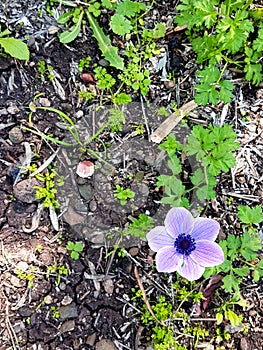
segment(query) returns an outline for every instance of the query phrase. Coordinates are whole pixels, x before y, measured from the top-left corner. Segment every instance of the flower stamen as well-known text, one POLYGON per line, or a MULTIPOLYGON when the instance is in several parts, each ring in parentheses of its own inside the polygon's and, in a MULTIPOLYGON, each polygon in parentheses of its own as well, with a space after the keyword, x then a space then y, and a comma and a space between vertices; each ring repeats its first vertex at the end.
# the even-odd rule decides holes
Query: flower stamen
POLYGON ((195 250, 196 244, 194 238, 189 235, 190 234, 184 235, 186 234, 180 234, 176 239, 174 243, 174 247, 175 247, 177 252, 180 254, 187 256, 189 256, 192 251, 195 250))

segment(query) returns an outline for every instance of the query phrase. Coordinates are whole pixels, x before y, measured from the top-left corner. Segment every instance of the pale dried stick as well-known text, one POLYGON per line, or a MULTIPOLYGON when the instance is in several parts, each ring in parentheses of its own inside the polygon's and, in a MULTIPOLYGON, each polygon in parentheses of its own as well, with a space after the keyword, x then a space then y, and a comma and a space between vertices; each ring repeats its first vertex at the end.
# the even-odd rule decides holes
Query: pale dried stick
POLYGON ((135 276, 140 289, 141 290, 143 299, 148 310, 151 314, 157 323, 162 323, 161 321, 157 319, 151 307, 146 295, 145 290, 140 278, 137 267, 136 265, 134 268, 134 274, 135 276))
POLYGON ((186 115, 191 111, 197 107, 198 105, 192 100, 184 105, 178 110, 174 112, 153 132, 151 136, 151 141, 156 143, 160 143, 172 130, 184 117, 186 115))

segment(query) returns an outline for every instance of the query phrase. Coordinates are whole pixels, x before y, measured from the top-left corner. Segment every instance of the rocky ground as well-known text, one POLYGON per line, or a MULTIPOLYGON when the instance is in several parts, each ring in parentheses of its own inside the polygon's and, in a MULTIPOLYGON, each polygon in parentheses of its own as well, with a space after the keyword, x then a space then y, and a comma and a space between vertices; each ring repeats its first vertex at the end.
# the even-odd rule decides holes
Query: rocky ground
MULTIPOLYGON (((155 112, 160 107, 176 103, 180 107, 193 99, 193 85, 196 63, 183 32, 173 33, 158 42, 159 47, 168 50, 170 41, 175 37, 180 43, 180 58, 170 55, 170 69, 174 70, 177 83, 162 81, 159 73, 152 68, 153 78, 148 99, 152 107, 148 112, 147 134, 135 137, 133 126, 142 123, 140 98, 134 95, 134 101, 126 111, 129 121, 122 132, 111 134, 107 128, 101 135, 101 141, 88 145, 100 153, 102 142, 110 144, 111 162, 115 167, 115 172, 109 174, 109 169, 90 155, 90 159, 101 168, 88 180, 73 180, 72 174, 79 160, 77 149, 68 150, 19 127, 33 127, 35 131, 51 134, 58 139, 70 140, 57 115, 46 110, 39 110, 32 114, 30 123, 30 104, 35 100, 40 106, 55 108, 69 115, 82 133, 84 139, 91 137, 103 124, 103 114, 93 114, 90 103, 80 101, 77 92, 83 81, 76 67, 80 59, 90 54, 94 63, 103 64, 96 42, 88 30, 69 45, 60 44, 55 33, 58 28, 56 20, 47 13, 45 1, 5 1, 0 4, 0 24, 21 39, 27 39, 30 52, 30 60, 26 62, 0 56, 0 253, 0 349, 42 350, 91 349, 101 350, 128 349, 135 350, 152 349, 151 329, 140 322, 144 302, 133 297, 136 291, 144 289, 153 303, 161 292, 170 297, 168 285, 172 280, 152 269, 154 258, 145 241, 130 237, 121 242, 116 232, 121 228, 126 228, 134 208, 124 211, 113 196, 113 187, 124 182, 123 169, 128 167, 130 174, 140 174, 141 178, 135 185, 134 191, 142 195, 135 209, 135 215, 147 212, 160 223, 168 209, 159 203, 162 193, 156 187, 156 178, 164 165, 156 144, 152 143, 148 136, 165 120, 155 112), (20 166, 28 163, 28 155, 39 167, 56 155, 56 170, 65 177, 65 186, 58 190, 58 201, 62 204, 58 213, 58 228, 51 213, 36 201, 34 186, 40 184, 26 173, 19 178, 20 166), (66 247, 68 241, 83 241, 84 247, 78 260, 72 259, 66 247), (55 79, 39 76, 38 62, 43 60, 53 67, 55 79), (118 244, 126 249, 125 254, 113 249, 118 244)), ((222 225, 222 239, 229 233, 240 233, 241 228, 237 220, 237 205, 262 204, 263 156, 263 86, 252 87, 239 77, 233 101, 226 107, 222 105, 199 107, 189 114, 189 125, 200 125, 231 123, 237 133, 240 146, 236 153, 236 166, 231 172, 220 176, 216 189, 217 196, 206 208, 204 215, 214 218, 222 225), (250 116, 245 121, 243 115, 250 116)), ((216 345, 214 313, 215 302, 205 311, 198 315, 205 328, 210 330, 209 337, 199 342, 198 348, 209 349, 252 349, 263 349, 262 300, 263 292, 261 283, 255 283, 250 279, 245 279, 240 291, 250 306, 236 310, 243 315, 243 324, 249 325, 247 335, 225 324, 232 337, 216 345)), ((162 21, 172 28, 175 4, 156 1, 146 20, 155 22, 162 21)), ((182 336, 180 342, 189 349, 195 349, 194 339, 182 336)), ((191 313, 195 305, 189 303, 183 306, 185 311, 191 313)), ((99 104, 101 96, 97 96, 94 104, 99 104)))

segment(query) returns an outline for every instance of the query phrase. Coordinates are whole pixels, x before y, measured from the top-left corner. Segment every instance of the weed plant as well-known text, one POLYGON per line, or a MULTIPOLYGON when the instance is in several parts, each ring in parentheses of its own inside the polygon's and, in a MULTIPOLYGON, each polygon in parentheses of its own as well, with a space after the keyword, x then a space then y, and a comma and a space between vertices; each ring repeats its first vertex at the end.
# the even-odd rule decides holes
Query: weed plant
POLYGON ((197 104, 205 105, 209 102, 215 104, 220 100, 226 103, 231 102, 234 85, 228 77, 227 69, 234 68, 245 74, 245 79, 253 84, 258 85, 262 80, 262 65, 260 61, 262 57, 263 45, 263 26, 261 9, 256 7, 249 9, 254 0, 243 1, 243 0, 232 1, 228 0, 223 1, 217 0, 181 0, 179 5, 176 8, 178 14, 175 19, 176 24, 181 25, 187 25, 187 33, 193 48, 197 56, 197 63, 203 66, 202 70, 196 71, 200 82, 195 88, 196 92, 195 100, 197 104))
POLYGON ((203 203, 207 200, 214 198, 216 194, 214 190, 216 183, 216 176, 222 172, 226 172, 235 165, 235 158, 233 153, 238 147, 236 140, 237 136, 230 125, 225 124, 223 127, 209 125, 208 129, 201 126, 194 126, 188 138, 186 146, 177 141, 174 135, 170 134, 163 143, 160 144, 159 149, 166 151, 168 158, 167 166, 171 171, 171 175, 165 175, 163 174, 159 176, 157 185, 164 188, 165 195, 161 201, 166 204, 168 204, 172 207, 181 206, 189 208, 190 204, 187 195, 194 190, 199 201, 203 203), (193 174, 190 178, 192 187, 188 190, 180 178, 182 173, 182 165, 179 156, 180 152, 184 152, 188 156, 195 156, 195 164, 198 164, 197 169, 193 169, 193 174))

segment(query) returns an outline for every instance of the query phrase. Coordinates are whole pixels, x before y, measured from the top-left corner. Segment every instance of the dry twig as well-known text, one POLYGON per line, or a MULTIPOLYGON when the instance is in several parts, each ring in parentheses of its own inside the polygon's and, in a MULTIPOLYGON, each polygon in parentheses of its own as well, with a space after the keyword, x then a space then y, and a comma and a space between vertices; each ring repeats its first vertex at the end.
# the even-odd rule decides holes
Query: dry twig
POLYGON ((198 106, 193 100, 184 105, 178 110, 174 112, 153 132, 151 136, 151 141, 156 143, 160 143, 185 116, 191 111, 198 106))

